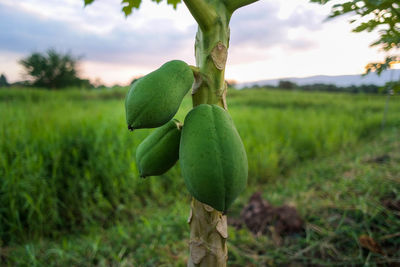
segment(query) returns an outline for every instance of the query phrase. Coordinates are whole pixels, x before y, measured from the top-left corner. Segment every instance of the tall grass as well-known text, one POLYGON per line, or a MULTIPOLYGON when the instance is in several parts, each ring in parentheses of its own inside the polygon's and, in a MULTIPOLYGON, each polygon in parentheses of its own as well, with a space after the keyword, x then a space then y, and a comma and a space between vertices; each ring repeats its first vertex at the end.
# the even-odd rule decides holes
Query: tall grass
MULTIPOLYGON (((179 199, 189 198, 177 166, 161 177, 152 177, 144 181, 138 177, 135 162, 135 149, 151 130, 138 130, 133 133, 128 132, 125 122, 123 99, 126 89, 110 91, 87 91, 69 90, 61 92, 51 92, 40 90, 0 90, 0 239, 5 243, 46 236, 56 237, 65 232, 79 231, 91 225, 109 225, 119 218, 134 216, 136 211, 147 205, 169 206, 179 199)), ((385 100, 382 96, 272 91, 268 90, 249 90, 245 91, 232 91, 228 98, 229 109, 245 144, 249 161, 249 183, 255 184, 271 182, 279 175, 308 159, 326 155, 347 146, 356 144, 361 138, 369 137, 380 129, 385 100)), ((392 101, 386 125, 400 125, 400 104, 397 96, 392 101)), ((186 98, 177 116, 182 122, 191 105, 190 98, 186 98)))

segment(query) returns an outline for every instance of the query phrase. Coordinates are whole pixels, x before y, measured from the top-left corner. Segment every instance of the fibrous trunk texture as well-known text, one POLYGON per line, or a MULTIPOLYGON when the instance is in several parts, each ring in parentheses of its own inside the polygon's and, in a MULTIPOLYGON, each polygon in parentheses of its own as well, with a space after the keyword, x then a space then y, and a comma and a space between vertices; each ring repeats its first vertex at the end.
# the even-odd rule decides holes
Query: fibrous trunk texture
POLYGON ((188 263, 189 267, 198 266, 204 267, 209 266, 216 266, 221 267, 226 266, 228 254, 226 242, 228 236, 227 231, 227 217, 220 212, 205 204, 193 199, 191 205, 191 212, 188 221, 191 230, 190 235, 190 255, 188 263))

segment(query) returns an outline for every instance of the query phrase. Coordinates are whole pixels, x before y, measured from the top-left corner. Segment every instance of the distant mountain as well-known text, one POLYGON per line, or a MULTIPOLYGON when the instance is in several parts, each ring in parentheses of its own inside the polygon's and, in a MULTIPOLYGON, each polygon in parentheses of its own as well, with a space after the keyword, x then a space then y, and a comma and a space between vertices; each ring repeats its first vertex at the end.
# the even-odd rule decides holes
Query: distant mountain
POLYGON ((251 82, 241 83, 237 85, 238 88, 251 87, 256 85, 260 86, 264 86, 268 85, 273 86, 277 86, 281 80, 290 81, 295 83, 299 85, 307 85, 319 83, 326 84, 333 84, 339 87, 345 87, 353 85, 358 86, 365 84, 372 84, 380 86, 384 85, 386 82, 400 79, 400 70, 389 70, 384 72, 379 76, 375 73, 371 73, 365 76, 359 75, 350 75, 330 76, 322 75, 299 78, 293 77, 276 79, 264 80, 257 81, 251 82))

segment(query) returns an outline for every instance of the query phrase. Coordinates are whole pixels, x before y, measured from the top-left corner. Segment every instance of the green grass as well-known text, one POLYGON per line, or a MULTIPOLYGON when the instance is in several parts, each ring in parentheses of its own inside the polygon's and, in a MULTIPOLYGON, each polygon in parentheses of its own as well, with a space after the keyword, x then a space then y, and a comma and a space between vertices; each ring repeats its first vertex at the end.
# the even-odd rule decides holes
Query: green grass
POLYGON ((333 265, 374 266, 380 263, 400 263, 400 212, 391 210, 382 205, 385 199, 400 201, 400 140, 400 128, 386 131, 380 134, 373 140, 363 141, 356 146, 351 146, 329 157, 307 161, 297 168, 293 170, 291 174, 278 181, 259 187, 254 187, 252 191, 261 191, 265 199, 276 205, 288 203, 296 207, 305 221, 305 233, 301 235, 285 237, 282 246, 276 246, 270 238, 249 236, 247 231, 236 233, 232 232, 231 240, 233 252, 237 251, 237 255, 230 258, 234 266, 242 266, 246 262, 262 265, 271 262, 278 264, 291 263, 333 265), (359 240, 361 235, 368 235, 378 242, 387 254, 386 256, 375 253, 361 247, 359 240), (388 160, 382 163, 377 163, 372 160, 383 155, 389 156, 388 160), (264 252, 260 256, 259 251, 264 252))
MULTIPOLYGON (((398 237, 400 232, 400 214, 389 210, 382 206, 381 200, 387 198, 399 200, 400 180, 398 176, 400 172, 400 154, 399 129, 382 133, 379 140, 362 142, 356 149, 351 147, 325 159, 307 161, 303 165, 293 169, 291 175, 284 177, 278 182, 250 187, 236 205, 241 207, 252 192, 261 191, 266 199, 276 205, 288 203, 297 207, 305 222, 305 234, 284 237, 283 245, 277 247, 268 236, 253 236, 246 228, 238 231, 229 227, 229 266, 256 266, 275 265, 280 266, 287 263, 331 265, 341 266, 348 265, 358 266, 362 265, 371 266, 400 262, 400 241, 398 237), (382 245, 388 256, 373 253, 361 247, 358 240, 360 235, 369 235, 382 245), (382 164, 367 162, 371 159, 382 155, 390 155, 390 160, 382 164)), ((28 242, 23 245, 10 247, 5 250, 9 265, 42 266, 86 266, 90 265, 109 266, 184 266, 187 259, 188 227, 186 221, 189 211, 187 201, 178 201, 166 209, 153 204, 140 210, 133 216, 106 229, 98 227, 90 228, 85 235, 68 235, 55 240, 43 239, 39 241, 28 242)))
MULTIPOLYGON (((177 166, 161 177, 152 177, 145 180, 139 180, 135 164, 135 149, 151 130, 137 130, 133 134, 127 131, 124 116, 123 98, 126 88, 113 91, 77 91, 51 92, 40 90, 0 90, 0 204, 0 238, 2 246, 0 261, 9 265, 66 266, 109 265, 136 266, 185 265, 188 230, 186 222, 190 196, 186 191, 177 166)), ((277 264, 292 262, 322 264, 356 264, 388 262, 400 257, 392 253, 385 258, 362 250, 357 241, 360 234, 369 234, 391 249, 400 247, 398 239, 387 237, 400 232, 399 220, 379 203, 386 196, 399 196, 398 164, 400 160, 398 140, 400 124, 400 102, 397 95, 391 100, 386 125, 387 130, 382 133, 381 124, 385 100, 384 96, 271 91, 267 90, 232 91, 228 97, 229 109, 245 144, 249 160, 249 187, 233 206, 231 216, 237 215, 252 192, 259 191, 273 204, 291 203, 297 207, 307 223, 305 235, 286 238, 284 247, 276 247, 268 237, 255 237, 246 230, 235 231, 230 229, 230 263, 234 266, 277 264), (365 163, 367 158, 389 152, 391 162, 380 165, 365 163)), ((181 121, 190 109, 191 101, 186 98, 177 116, 181 121)))

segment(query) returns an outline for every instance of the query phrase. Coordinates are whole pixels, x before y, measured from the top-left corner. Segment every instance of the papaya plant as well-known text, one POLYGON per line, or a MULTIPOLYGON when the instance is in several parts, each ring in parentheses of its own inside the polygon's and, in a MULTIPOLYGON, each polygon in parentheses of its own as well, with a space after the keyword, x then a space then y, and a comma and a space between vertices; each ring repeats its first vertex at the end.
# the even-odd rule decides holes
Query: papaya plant
MULTIPOLYGON (((133 84, 127 95, 125 103, 127 124, 130 130, 144 128, 158 128, 137 147, 136 158, 140 176, 162 175, 179 160, 182 174, 187 188, 192 196, 191 210, 188 222, 190 226, 190 254, 187 266, 226 266, 228 254, 226 241, 228 237, 226 212, 235 199, 245 188, 247 183, 248 167, 245 149, 240 137, 228 112, 226 103, 227 85, 225 81, 225 68, 227 59, 230 35, 229 23, 232 15, 237 9, 253 3, 258 0, 182 0, 199 25, 195 40, 195 50, 196 66, 190 66, 179 60, 167 62, 157 70, 141 78, 133 84), (187 114, 183 124, 173 119, 183 98, 191 90, 193 109, 187 114)), ((133 8, 140 8, 141 0, 122 0, 123 10, 126 16, 131 15, 133 8)), ((175 9, 181 0, 167 0, 175 9)), ((95 0, 84 0, 86 6, 95 0)))

